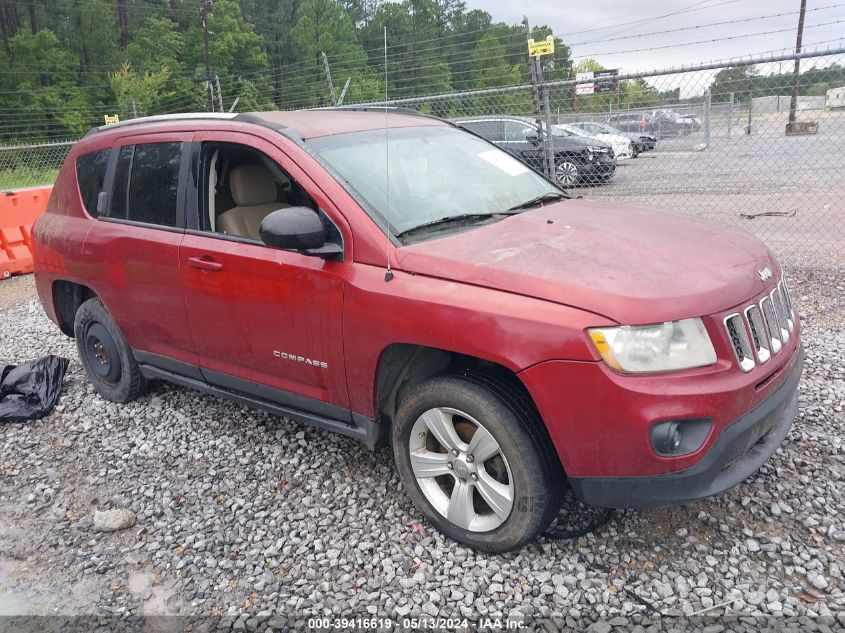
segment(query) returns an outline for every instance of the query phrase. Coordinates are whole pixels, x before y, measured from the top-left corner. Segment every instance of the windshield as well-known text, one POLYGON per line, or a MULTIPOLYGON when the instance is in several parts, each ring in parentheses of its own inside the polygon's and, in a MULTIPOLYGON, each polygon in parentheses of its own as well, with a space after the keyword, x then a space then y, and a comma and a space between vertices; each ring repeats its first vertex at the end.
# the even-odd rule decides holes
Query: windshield
POLYGON ((497 147, 469 133, 451 127, 426 126, 418 127, 390 128, 389 133, 389 189, 385 185, 388 180, 386 166, 386 135, 383 129, 313 138, 307 143, 349 189, 351 194, 384 226, 388 220, 393 233, 398 234, 420 226, 448 218, 468 215, 481 216, 503 213, 525 202, 550 193, 562 193, 554 185, 497 147))

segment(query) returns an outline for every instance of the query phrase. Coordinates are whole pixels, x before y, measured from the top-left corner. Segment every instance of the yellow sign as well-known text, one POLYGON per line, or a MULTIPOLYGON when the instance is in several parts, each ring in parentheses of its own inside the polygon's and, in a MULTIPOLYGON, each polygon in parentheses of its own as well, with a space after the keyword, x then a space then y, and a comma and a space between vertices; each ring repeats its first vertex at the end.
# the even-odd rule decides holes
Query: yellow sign
POLYGON ((115 115, 111 116, 107 115, 104 115, 105 124, 108 125, 112 124, 116 124, 120 122, 119 115, 115 115))
POLYGON ((528 48, 529 56, 536 57, 543 55, 554 54, 554 38, 550 34, 546 39, 538 42, 536 42, 532 39, 528 39, 528 48))

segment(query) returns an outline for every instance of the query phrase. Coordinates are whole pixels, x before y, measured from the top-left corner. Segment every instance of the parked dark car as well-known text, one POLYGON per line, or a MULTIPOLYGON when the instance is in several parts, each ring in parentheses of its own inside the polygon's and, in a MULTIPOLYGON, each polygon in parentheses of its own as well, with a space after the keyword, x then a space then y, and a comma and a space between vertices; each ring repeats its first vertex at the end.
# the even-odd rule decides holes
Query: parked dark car
MULTIPOLYGON (((565 188, 580 184, 604 184, 615 176, 616 163, 612 148, 606 143, 560 132, 553 135, 552 143, 555 159, 555 174, 557 182, 565 188)), ((544 145, 540 141, 542 134, 536 121, 526 117, 510 116, 482 116, 454 120, 456 124, 492 142, 536 170, 542 172, 545 158, 544 145)))
POLYGON ((657 140, 655 136, 649 134, 638 132, 626 132, 605 123, 591 122, 579 122, 570 124, 592 134, 616 134, 626 136, 632 141, 634 158, 639 154, 653 149, 656 145, 657 140))
POLYGON ((649 134, 657 138, 672 137, 688 135, 691 131, 690 126, 675 113, 665 110, 658 110, 650 113, 642 112, 626 112, 610 115, 606 121, 610 125, 624 132, 639 132, 649 134))
POLYGON ((685 114, 683 115, 679 115, 679 119, 686 125, 689 127, 689 133, 694 133, 700 131, 702 126, 701 122, 695 114, 685 114))

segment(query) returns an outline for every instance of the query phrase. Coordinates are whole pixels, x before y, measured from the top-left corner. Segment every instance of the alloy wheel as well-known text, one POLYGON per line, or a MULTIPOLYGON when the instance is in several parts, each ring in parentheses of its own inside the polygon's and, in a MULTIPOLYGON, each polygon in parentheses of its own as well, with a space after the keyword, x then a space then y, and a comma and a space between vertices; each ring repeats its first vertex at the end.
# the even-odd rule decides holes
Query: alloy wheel
POLYGON ((513 475, 498 442, 482 424, 467 414, 452 408, 438 407, 426 411, 416 420, 409 438, 410 463, 417 483, 427 499, 442 516, 459 527, 474 532, 488 532, 501 526, 511 513, 514 497, 513 475))

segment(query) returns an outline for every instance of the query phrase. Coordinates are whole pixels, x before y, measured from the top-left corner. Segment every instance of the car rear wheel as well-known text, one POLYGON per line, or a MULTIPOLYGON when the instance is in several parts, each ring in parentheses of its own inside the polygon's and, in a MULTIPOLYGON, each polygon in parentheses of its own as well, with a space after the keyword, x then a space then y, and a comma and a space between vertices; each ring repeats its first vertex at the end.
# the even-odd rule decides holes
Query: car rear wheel
POLYGON ((93 386, 105 398, 112 401, 122 403, 133 400, 143 393, 146 387, 146 382, 128 344, 108 311, 99 298, 95 297, 84 302, 77 311, 74 324, 74 332, 80 359, 93 386))
POLYGON ((490 552, 503 552, 517 548, 532 540, 549 525, 559 507, 558 484, 548 446, 543 443, 537 430, 529 427, 533 422, 514 413, 521 408, 510 406, 487 385, 459 376, 440 376, 421 383, 402 401, 394 421, 392 443, 399 474, 410 497, 430 522, 446 535, 471 547, 490 552))
POLYGON ((580 170, 578 164, 568 157, 564 157, 557 160, 555 168, 555 176, 557 181, 561 186, 570 187, 578 183, 580 176, 580 170))

